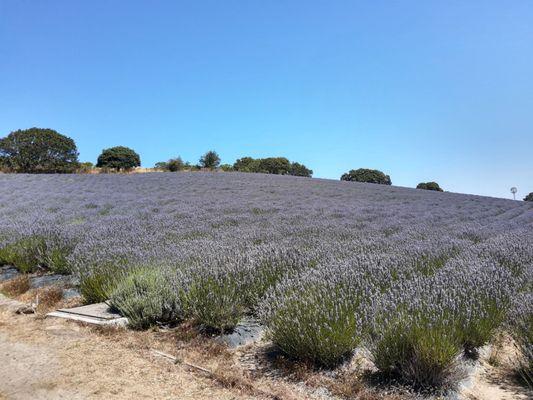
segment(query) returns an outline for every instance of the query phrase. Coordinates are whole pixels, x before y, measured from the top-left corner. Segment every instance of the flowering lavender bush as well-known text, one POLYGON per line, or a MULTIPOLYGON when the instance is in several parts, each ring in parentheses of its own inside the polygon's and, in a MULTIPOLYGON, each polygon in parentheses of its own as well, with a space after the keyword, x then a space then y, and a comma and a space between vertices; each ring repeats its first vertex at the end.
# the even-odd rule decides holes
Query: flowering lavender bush
POLYGON ((71 245, 66 241, 59 239, 54 232, 47 232, 47 234, 33 235, 26 236, 11 242, 0 249, 0 264, 7 264, 15 266, 22 272, 32 272, 39 268, 47 269, 60 274, 70 273, 67 258, 71 250, 71 245))
POLYGON ((515 302, 510 320, 510 331, 518 350, 517 371, 525 383, 531 388, 533 388, 533 292, 530 291, 518 297, 515 302))
POLYGON ((334 366, 350 355, 361 342, 371 314, 370 300, 374 295, 371 284, 360 274, 341 265, 335 268, 335 273, 331 274, 334 270, 319 269, 313 270, 303 275, 287 279, 281 282, 269 292, 264 301, 261 317, 273 342, 279 346, 281 350, 291 357, 312 361, 322 366, 329 367, 334 366))
MULTIPOLYGON (((380 369, 392 368, 416 385, 437 384, 454 376, 455 356, 464 348, 470 353, 489 341, 508 316, 509 311, 532 315, 523 303, 515 307, 516 298, 533 290, 533 204, 494 198, 417 190, 390 186, 260 174, 185 172, 129 175, 0 175, 0 262, 13 264, 25 272, 39 267, 74 273, 88 302, 107 300, 130 273, 142 266, 161 266, 186 318, 193 318, 206 328, 230 329, 244 313, 254 313, 262 317, 274 341, 291 356, 313 360, 322 365, 331 365, 344 358, 358 345, 369 346, 380 369), (380 347, 400 350, 396 359, 380 361, 380 347), (406 335, 397 334, 400 321, 406 328, 406 335), (423 371, 438 371, 428 378, 423 371)), ((133 282, 121 291, 124 300, 139 298, 133 282)))
POLYGON ((179 321, 183 317, 183 313, 179 297, 162 270, 144 267, 132 270, 124 279, 118 282, 111 294, 110 299, 111 306, 128 318, 129 325, 134 328, 139 329, 145 328, 158 323, 174 323, 179 321))
POLYGON ((463 376, 458 360, 462 349, 459 336, 454 326, 447 326, 445 317, 437 318, 433 315, 422 312, 406 315, 399 310, 389 319, 378 322, 378 328, 373 339, 372 355, 376 367, 382 372, 390 376, 398 377, 404 381, 418 388, 446 388, 454 386, 463 376))
POLYGON ((235 327, 244 313, 245 309, 244 295, 242 291, 236 270, 213 267, 209 269, 210 264, 198 268, 187 271, 188 279, 188 283, 181 292, 183 301, 185 306, 186 314, 205 329, 219 332, 229 330, 235 327))

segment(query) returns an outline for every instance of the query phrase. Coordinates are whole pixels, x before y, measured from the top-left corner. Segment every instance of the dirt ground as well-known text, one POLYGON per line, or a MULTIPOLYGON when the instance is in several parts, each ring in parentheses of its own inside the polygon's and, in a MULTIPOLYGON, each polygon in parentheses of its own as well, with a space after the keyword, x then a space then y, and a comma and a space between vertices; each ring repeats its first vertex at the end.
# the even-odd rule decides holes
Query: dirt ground
MULTIPOLYGON (((356 384, 354 379, 348 379, 344 382, 323 375, 294 370, 293 375, 301 375, 296 379, 287 379, 267 365, 262 367, 257 360, 257 350, 227 351, 221 346, 186 331, 159 331, 135 332, 130 330, 100 329, 56 318, 44 318, 43 313, 20 315, 13 312, 23 304, 0 295, 0 400, 37 399, 223 399, 279 399, 288 400, 350 398, 365 400, 404 400, 412 396, 378 394, 356 384), (182 363, 174 363, 166 357, 156 354, 154 349, 176 357, 182 363), (205 371, 192 368, 186 364, 201 366, 205 371)), ((495 368, 484 360, 476 371, 471 383, 462 393, 461 400, 527 400, 533 396, 504 373, 505 368, 495 368)))
POLYGON ((513 360, 517 356, 516 349, 513 345, 511 340, 507 335, 502 335, 485 357, 481 358, 479 364, 474 373, 472 379, 472 385, 462 392, 464 400, 526 400, 533 399, 533 393, 527 389, 524 385, 517 382, 517 377, 513 370, 513 360), (488 362, 491 358, 493 362, 488 362))
POLYGON ((221 387, 208 378, 204 378, 154 355, 147 349, 141 349, 134 346, 127 340, 122 344, 88 328, 61 319, 41 318, 31 315, 17 315, 12 312, 18 303, 0 297, 0 399, 133 399, 244 399, 252 397, 221 387))

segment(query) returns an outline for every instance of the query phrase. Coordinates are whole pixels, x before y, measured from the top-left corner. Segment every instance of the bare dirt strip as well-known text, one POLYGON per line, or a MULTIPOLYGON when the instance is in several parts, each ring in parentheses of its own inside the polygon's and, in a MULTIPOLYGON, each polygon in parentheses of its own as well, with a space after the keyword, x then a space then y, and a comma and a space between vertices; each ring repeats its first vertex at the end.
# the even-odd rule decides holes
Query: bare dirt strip
POLYGON ((64 320, 38 317, 33 315, 15 315, 12 310, 20 304, 0 297, 0 399, 119 399, 244 399, 249 397, 221 387, 208 379, 200 377, 190 372, 156 357, 147 349, 143 351, 136 347, 130 348, 127 341, 122 344, 90 329, 64 320))

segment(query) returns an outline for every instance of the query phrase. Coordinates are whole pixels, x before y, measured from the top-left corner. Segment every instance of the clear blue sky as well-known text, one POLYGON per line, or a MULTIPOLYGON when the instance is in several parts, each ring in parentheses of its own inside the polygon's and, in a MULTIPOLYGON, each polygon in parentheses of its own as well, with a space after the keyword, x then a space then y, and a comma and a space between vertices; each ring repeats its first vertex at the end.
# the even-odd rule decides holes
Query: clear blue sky
POLYGON ((227 164, 242 156, 283 156, 304 163, 315 171, 314 176, 336 179, 349 169, 361 167, 379 168, 392 176, 393 185, 414 186, 420 181, 437 180, 446 190, 510 198, 509 187, 518 186, 520 199, 533 188, 533 0, 491 1, 229 1, 52 1, 0 0, 0 137, 16 129, 35 126, 52 128, 75 139, 83 161, 95 161, 102 148, 125 144, 139 151, 144 167, 177 155, 194 163, 208 149, 215 149, 227 164))

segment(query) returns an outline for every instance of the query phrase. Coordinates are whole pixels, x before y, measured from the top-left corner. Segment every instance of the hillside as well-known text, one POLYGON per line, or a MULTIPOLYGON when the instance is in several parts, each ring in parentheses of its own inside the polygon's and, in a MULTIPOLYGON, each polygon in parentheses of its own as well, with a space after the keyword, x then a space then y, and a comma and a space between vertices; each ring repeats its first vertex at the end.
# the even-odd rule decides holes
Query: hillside
POLYGON ((129 319, 131 328, 142 329, 161 324, 193 323, 200 333, 231 331, 244 316, 260 319, 272 343, 287 357, 334 369, 352 356, 356 348, 363 347, 369 352, 373 368, 398 378, 416 388, 454 389, 464 377, 464 369, 458 357, 475 358, 480 348, 492 341, 501 328, 510 331, 527 358, 532 310, 531 287, 533 268, 533 204, 502 199, 348 182, 270 175, 230 173, 161 173, 124 175, 0 175, 0 261, 27 272, 43 269, 61 273, 72 273, 78 279, 85 302, 111 300, 111 304, 129 319))

